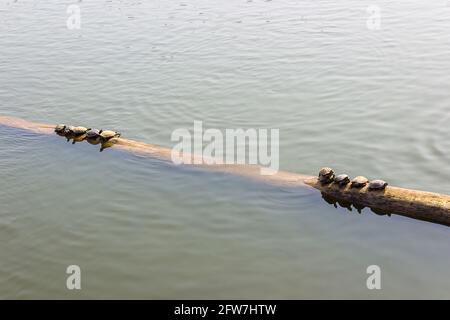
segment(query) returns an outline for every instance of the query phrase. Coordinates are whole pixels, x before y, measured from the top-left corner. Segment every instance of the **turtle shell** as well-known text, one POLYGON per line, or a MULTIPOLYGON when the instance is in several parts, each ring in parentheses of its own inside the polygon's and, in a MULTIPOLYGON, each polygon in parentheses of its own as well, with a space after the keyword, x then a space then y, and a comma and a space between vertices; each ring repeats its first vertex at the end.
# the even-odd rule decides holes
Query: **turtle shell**
POLYGON ((100 135, 100 131, 96 129, 91 129, 86 132, 87 138, 91 138, 90 139, 99 137, 100 135))
POLYGON ((324 167, 320 169, 319 173, 319 177, 329 177, 333 175, 334 173, 334 172, 331 168, 327 167, 324 167))
POLYGON ((369 189, 372 190, 381 190, 385 189, 385 188, 388 184, 388 183, 382 180, 376 179, 378 180, 374 180, 369 183, 369 189))
POLYGON ((80 126, 76 126, 78 127, 75 127, 71 130, 73 134, 77 135, 81 135, 86 134, 86 133, 88 130, 87 128, 80 126))
POLYGON ((100 136, 105 139, 109 139, 120 136, 120 134, 114 131, 109 130, 105 130, 100 132, 100 136))
POLYGON ((350 179, 348 175, 346 174, 341 174, 337 176, 336 176, 334 180, 334 181, 340 185, 345 185, 349 183, 350 181, 350 179))
POLYGON ((76 127, 70 126, 66 126, 65 130, 63 131, 67 134, 71 134, 73 133, 73 129, 76 127))
POLYGON ((369 182, 367 178, 363 176, 357 176, 351 181, 352 183, 352 187, 363 187, 369 182))

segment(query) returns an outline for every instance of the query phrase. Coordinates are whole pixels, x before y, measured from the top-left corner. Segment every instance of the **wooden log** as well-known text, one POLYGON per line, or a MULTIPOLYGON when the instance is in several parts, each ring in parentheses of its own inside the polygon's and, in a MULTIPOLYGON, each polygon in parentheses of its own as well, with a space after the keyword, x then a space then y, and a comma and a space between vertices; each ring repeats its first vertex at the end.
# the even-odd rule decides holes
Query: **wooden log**
POLYGON ((392 186, 388 186, 383 190, 369 190, 368 186, 361 188, 352 188, 350 183, 342 187, 333 182, 333 183, 322 185, 316 177, 305 179, 305 183, 321 191, 322 193, 338 200, 348 202, 358 207, 369 207, 376 213, 397 214, 426 221, 438 223, 445 225, 450 226, 450 196, 436 193, 407 189, 392 186))
MULTIPOLYGON (((242 176, 250 179, 268 183, 279 186, 297 186, 308 187, 304 182, 304 180, 312 177, 307 175, 283 171, 279 171, 273 175, 261 175, 260 172, 261 167, 256 165, 222 164, 213 165, 199 164, 195 162, 202 163, 202 161, 194 161, 202 157, 192 154, 187 154, 192 160, 193 166, 219 172, 229 173, 235 175, 242 176)), ((171 155, 172 149, 158 145, 141 142, 123 138, 116 138, 111 142, 110 147, 123 150, 134 153, 165 160, 171 164, 171 155)), ((56 125, 52 124, 47 124, 29 121, 14 117, 4 116, 0 116, 0 125, 21 129, 40 134, 55 134, 54 129, 56 125)))
MULTIPOLYGON (((339 187, 334 183, 323 185, 313 176, 290 172, 280 171, 273 175, 260 175, 260 166, 252 165, 213 165, 199 164, 194 166, 245 177, 279 186, 306 187, 311 187, 321 191, 328 198, 327 201, 338 201, 353 205, 357 208, 368 207, 377 213, 397 214, 412 218, 450 226, 450 196, 441 194, 388 186, 384 191, 369 191, 367 186, 360 189, 352 188, 348 185, 344 187, 339 187)), ((171 149, 157 145, 140 142, 123 138, 116 138, 111 147, 166 160, 171 163, 171 149)), ((33 122, 13 117, 0 116, 0 125, 22 129, 41 134, 54 134, 55 125, 33 122)), ((190 155, 192 159, 200 157, 197 155, 190 155)))

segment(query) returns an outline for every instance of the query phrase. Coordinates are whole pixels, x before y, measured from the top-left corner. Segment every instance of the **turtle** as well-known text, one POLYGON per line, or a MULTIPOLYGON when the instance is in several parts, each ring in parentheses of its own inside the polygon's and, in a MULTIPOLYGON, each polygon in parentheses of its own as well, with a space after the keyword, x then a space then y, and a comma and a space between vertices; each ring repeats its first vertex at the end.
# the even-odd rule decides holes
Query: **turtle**
POLYGON ((320 169, 319 174, 319 181, 323 183, 328 183, 334 180, 334 172, 331 168, 327 167, 324 167, 320 169))
POLYGON ((72 133, 74 128, 76 127, 72 126, 65 126, 64 133, 66 134, 70 134, 72 133))
POLYGON ((351 182, 351 187, 357 188, 361 188, 363 187, 369 182, 367 178, 363 176, 356 176, 351 182))
POLYGON ((81 126, 76 126, 78 127, 74 127, 71 129, 71 133, 76 136, 80 136, 84 135, 90 130, 92 130, 81 126))
POLYGON ((65 130, 65 135, 68 142, 70 139, 74 139, 73 140, 72 144, 83 141, 86 137, 86 133, 89 129, 79 126, 76 127, 72 126, 67 126, 65 130))
POLYGON ((117 138, 121 136, 121 134, 115 131, 109 130, 100 130, 99 133, 103 143, 104 143, 112 139, 113 138, 117 138))
POLYGON ((89 139, 96 139, 100 137, 101 130, 95 129, 91 129, 93 128, 89 129, 88 130, 86 133, 86 138, 89 139))
POLYGON ((334 180, 339 186, 343 186, 347 185, 350 181, 350 179, 348 175, 346 174, 340 174, 334 178, 334 180))
POLYGON ((55 127, 54 131, 59 134, 61 133, 62 134, 65 132, 66 126, 65 124, 59 124, 55 127))
POLYGON ((369 186, 369 190, 381 190, 385 189, 388 184, 388 183, 382 180, 378 179, 376 180, 374 180, 370 181, 369 186))
POLYGON ((66 126, 64 130, 61 134, 62 135, 63 135, 67 138, 67 142, 68 141, 74 137, 73 130, 76 127, 72 126, 66 126))

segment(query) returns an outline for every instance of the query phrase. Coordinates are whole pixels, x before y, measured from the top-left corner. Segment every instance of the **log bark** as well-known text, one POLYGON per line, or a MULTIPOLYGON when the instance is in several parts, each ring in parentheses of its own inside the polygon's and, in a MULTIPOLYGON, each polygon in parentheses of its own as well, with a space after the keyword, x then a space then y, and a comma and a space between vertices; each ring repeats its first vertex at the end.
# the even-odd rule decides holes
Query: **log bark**
POLYGON ((397 214, 413 218, 445 225, 450 226, 450 196, 442 194, 428 192, 401 188, 392 186, 388 186, 383 190, 369 190, 368 186, 361 188, 352 188, 350 183, 342 187, 333 182, 333 183, 322 185, 316 177, 305 179, 305 183, 319 190, 325 195, 329 196, 328 202, 333 201, 333 197, 337 201, 343 201, 351 204, 356 207, 370 207, 375 213, 382 214, 397 214))

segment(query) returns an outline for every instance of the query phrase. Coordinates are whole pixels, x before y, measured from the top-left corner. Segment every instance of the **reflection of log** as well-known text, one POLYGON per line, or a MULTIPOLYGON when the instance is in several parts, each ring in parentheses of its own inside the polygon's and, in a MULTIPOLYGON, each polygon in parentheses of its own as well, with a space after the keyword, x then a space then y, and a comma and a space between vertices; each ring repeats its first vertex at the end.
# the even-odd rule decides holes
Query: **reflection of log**
POLYGON ((450 196, 434 193, 387 186, 385 190, 379 191, 369 191, 367 186, 360 189, 350 187, 350 184, 344 187, 340 187, 334 183, 323 185, 319 182, 317 178, 310 178, 305 180, 305 183, 319 190, 324 194, 330 197, 351 202, 356 207, 364 206, 372 208, 375 213, 394 213, 413 218, 442 224, 450 226, 450 196))
MULTIPOLYGON (((264 176, 260 174, 260 167, 253 165, 209 165, 201 164, 196 166, 216 171, 229 173, 276 185, 287 186, 300 186, 307 187, 308 185, 317 189, 327 196, 327 202, 331 203, 334 201, 328 197, 334 197, 339 205, 348 208, 351 202, 357 209, 363 206, 370 207, 375 213, 394 213, 409 217, 450 226, 450 196, 441 194, 405 189, 389 186, 383 191, 368 191, 367 187, 360 189, 350 189, 349 185, 341 188, 333 184, 322 186, 315 177, 294 173, 280 171, 273 175, 264 176)), ((171 149, 159 146, 122 138, 117 138, 112 142, 111 147, 162 159, 171 161, 171 149)), ((0 116, 0 125, 22 129, 41 134, 54 134, 54 125, 31 122, 17 118, 0 116)), ((198 159, 198 155, 191 155, 192 159, 198 159)))

